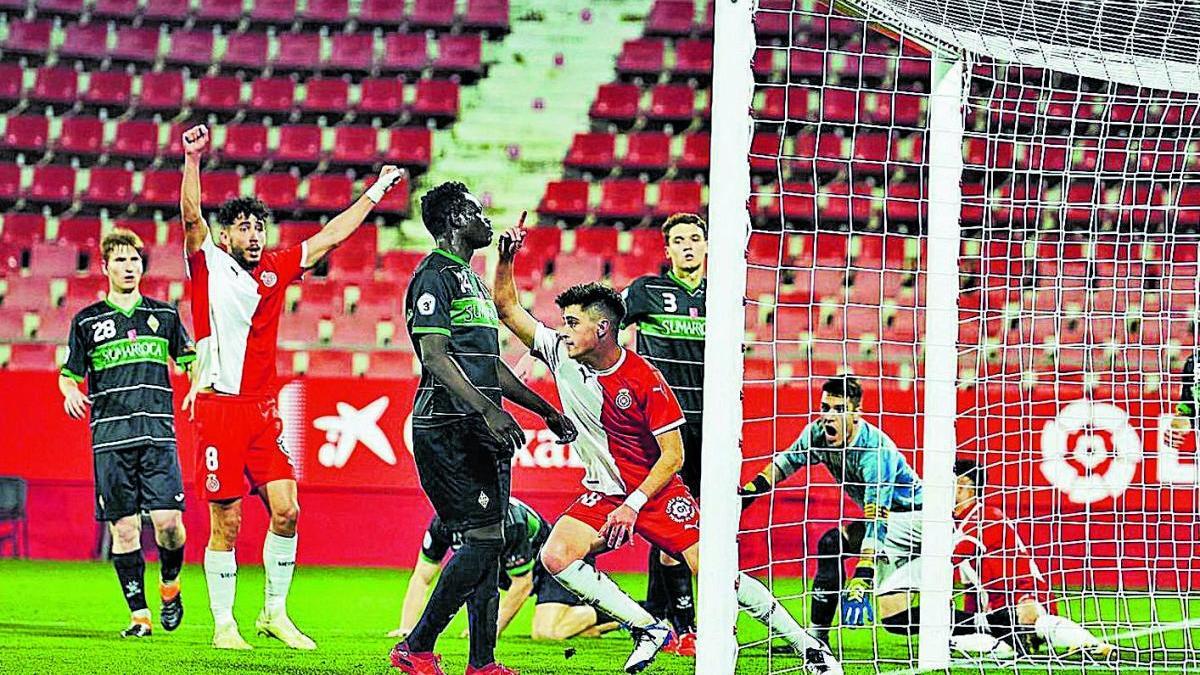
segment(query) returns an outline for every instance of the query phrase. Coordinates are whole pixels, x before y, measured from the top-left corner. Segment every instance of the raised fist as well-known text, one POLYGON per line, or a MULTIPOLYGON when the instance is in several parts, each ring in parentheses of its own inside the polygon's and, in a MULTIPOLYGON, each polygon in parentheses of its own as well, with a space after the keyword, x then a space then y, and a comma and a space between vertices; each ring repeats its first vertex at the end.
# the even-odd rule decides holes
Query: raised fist
POLYGON ((210 139, 210 133, 208 129, 204 124, 191 127, 184 132, 182 137, 185 155, 196 157, 200 156, 207 147, 210 139))
POLYGON ((397 184, 406 179, 408 174, 405 169, 392 165, 383 166, 377 179, 366 192, 366 196, 373 202, 377 204, 382 200, 385 194, 397 184))

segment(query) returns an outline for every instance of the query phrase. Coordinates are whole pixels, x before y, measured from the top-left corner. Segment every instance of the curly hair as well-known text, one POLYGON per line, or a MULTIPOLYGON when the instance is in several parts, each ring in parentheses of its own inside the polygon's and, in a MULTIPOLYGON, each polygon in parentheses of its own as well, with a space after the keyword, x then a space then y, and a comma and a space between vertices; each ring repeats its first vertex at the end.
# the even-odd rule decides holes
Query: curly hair
POLYGON ((626 307, 621 295, 608 286, 593 282, 570 287, 557 296, 555 300, 557 306, 562 309, 575 305, 579 305, 586 310, 598 310, 612 321, 614 325, 619 326, 626 314, 626 307))
POLYGON ((699 227, 707 240, 708 226, 705 220, 698 215, 690 213, 677 213, 670 216, 663 224, 661 230, 665 241, 669 241, 670 233, 673 228, 679 225, 690 224, 699 227))
POLYGON ((216 218, 218 224, 222 227, 232 226, 239 217, 248 217, 253 216, 265 224, 273 217, 270 210, 262 201, 255 197, 238 197, 227 200, 219 207, 216 218))
POLYGON ((422 218, 426 229, 435 237, 441 236, 451 229, 453 220, 457 215, 465 213, 469 203, 465 196, 470 192, 463 182, 455 181, 446 181, 427 191, 421 198, 422 218))

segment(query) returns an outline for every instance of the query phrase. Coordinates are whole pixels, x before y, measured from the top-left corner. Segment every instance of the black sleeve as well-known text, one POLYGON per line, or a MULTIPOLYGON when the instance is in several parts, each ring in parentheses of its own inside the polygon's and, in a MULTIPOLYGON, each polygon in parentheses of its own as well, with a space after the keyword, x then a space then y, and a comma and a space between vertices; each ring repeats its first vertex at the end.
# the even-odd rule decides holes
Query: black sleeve
POLYGON ((80 321, 80 315, 77 314, 72 320, 68 335, 68 351, 60 373, 78 382, 83 381, 87 371, 88 363, 87 359, 89 349, 86 335, 80 321))
POLYGON ((452 545, 452 540, 441 523, 440 519, 436 515, 431 522, 424 536, 420 555, 429 562, 439 565, 452 545))
POLYGON ((622 328, 639 323, 642 318, 654 312, 653 300, 646 288, 646 278, 642 277, 631 283, 622 294, 626 307, 626 314, 622 322, 622 328))
POLYGON ((171 334, 169 348, 172 359, 181 367, 187 368, 196 358, 196 354, 194 344, 179 314, 174 313, 174 327, 171 334))
POLYGON ((1195 364, 1195 356, 1193 355, 1186 360, 1183 369, 1183 381, 1175 412, 1179 415, 1195 418, 1199 412, 1196 399, 1195 364))
POLYGON ((411 331, 414 336, 429 333, 439 333, 449 337, 451 333, 451 311, 450 307, 453 297, 448 282, 442 273, 431 268, 425 268, 413 278, 407 296, 406 312, 411 321, 411 331))

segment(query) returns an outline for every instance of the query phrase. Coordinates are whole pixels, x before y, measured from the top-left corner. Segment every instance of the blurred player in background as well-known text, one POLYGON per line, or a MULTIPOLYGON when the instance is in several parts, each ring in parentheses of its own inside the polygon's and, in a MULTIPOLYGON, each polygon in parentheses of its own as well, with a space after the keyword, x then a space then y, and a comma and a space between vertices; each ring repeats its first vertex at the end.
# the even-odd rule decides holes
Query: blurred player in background
MULTIPOLYGON (((501 597, 497 633, 501 635, 531 594, 537 597, 531 635, 533 640, 564 640, 575 636, 596 637, 619 626, 610 618, 600 616, 595 608, 583 603, 545 571, 537 557, 552 528, 535 510, 516 498, 511 498, 504 526, 503 568, 500 585, 507 592, 501 597)), ((449 531, 435 515, 427 530, 405 594, 400 627, 388 633, 389 637, 405 638, 411 631, 425 605, 427 592, 440 570, 447 552, 451 550, 457 551, 462 545, 461 534, 449 531)))
MULTIPOLYGON (((679 213, 668 218, 662 228, 666 253, 672 268, 665 274, 643 276, 631 283, 622 294, 627 310, 622 326, 637 325, 636 351, 661 372, 677 396, 687 421, 680 430, 684 447, 683 481, 695 496, 700 496, 706 283, 707 223, 695 214, 679 213)), ((686 655, 695 655, 695 613, 691 571, 680 562, 652 547, 648 565, 649 573, 646 607, 654 616, 666 616, 673 624, 678 637, 665 650, 686 655)))
MULTIPOLYGON (((552 371, 564 409, 580 432, 574 450, 585 466, 584 493, 558 519, 540 556, 544 566, 566 588, 628 626, 636 641, 624 671, 637 674, 649 666, 671 637, 671 628, 637 603, 586 559, 589 555, 624 546, 637 533, 672 556, 684 560, 695 574, 699 565, 699 506, 678 474, 685 461, 681 429, 685 422, 683 411, 661 373, 635 353, 620 347, 617 335, 626 310, 620 295, 606 286, 593 283, 570 287, 555 299, 562 313, 562 326, 556 332, 540 322, 518 303, 512 264, 526 233, 520 225, 502 234, 495 286, 496 304, 502 322, 552 371)), ((807 634, 758 580, 740 573, 737 588, 738 605, 802 655, 811 673, 841 673, 840 666, 825 646, 807 634)))
POLYGON ((887 563, 878 592, 882 616, 892 616, 905 608, 911 583, 919 583, 919 576, 898 573, 920 553, 922 489, 919 478, 885 432, 861 419, 862 386, 854 376, 842 375, 826 381, 822 387, 820 418, 807 425, 794 442, 739 491, 747 505, 804 466, 820 463, 826 466, 848 496, 863 509, 864 518, 827 530, 819 540, 817 568, 811 604, 811 620, 819 636, 826 643, 841 596, 843 626, 860 626, 874 619, 871 597, 876 583, 876 566, 887 563), (852 555, 859 558, 854 574, 843 590, 844 560, 852 555))
POLYGON ((390 655, 392 664, 406 673, 440 675, 439 656, 433 652, 437 639, 463 604, 467 604, 470 639, 468 673, 503 675, 513 672, 493 659, 498 627, 499 579, 504 542, 504 522, 508 513, 513 452, 527 442, 523 430, 501 404, 504 397, 541 416, 562 442, 572 442, 576 433, 570 421, 519 380, 501 359, 498 338, 499 321, 489 290, 468 262, 477 249, 489 245, 494 233, 479 201, 461 182, 446 182, 428 191, 421 199, 423 222, 439 246, 419 264, 406 292, 405 305, 408 331, 423 367, 413 409, 413 453, 421 485, 446 530, 462 537, 462 545, 443 570, 424 611, 405 641, 395 645, 390 655))
POLYGON ((246 478, 272 514, 264 544, 265 604, 255 623, 258 632, 298 649, 315 649, 315 643, 295 627, 286 613, 286 601, 296 562, 298 505, 296 482, 282 436, 282 423, 276 402, 278 384, 275 371, 278 325, 287 287, 354 233, 389 189, 402 180, 404 171, 385 165, 376 181, 353 204, 306 241, 286 249, 264 252, 269 211, 257 198, 235 198, 222 205, 217 214, 217 232, 212 232, 201 211, 200 163, 210 136, 204 125, 189 128, 183 135, 184 157, 181 207, 197 343, 198 373, 184 406, 189 406, 197 426, 197 480, 202 494, 210 505, 210 534, 204 564, 214 622, 214 648, 251 649, 239 633, 232 611, 236 588, 237 566, 234 549, 240 529, 246 478))
POLYGON ((1194 427, 1194 420, 1200 412, 1200 389, 1196 382, 1196 355, 1190 355, 1185 362, 1182 373, 1183 380, 1174 415, 1165 435, 1165 440, 1169 447, 1178 450, 1184 442, 1186 436, 1194 427))
POLYGON ((122 637, 145 637, 151 635, 151 619, 144 591, 145 564, 141 548, 142 513, 148 511, 155 530, 160 564, 160 622, 167 632, 178 628, 184 614, 178 578, 183 564, 185 533, 182 516, 185 505, 175 432, 169 359, 186 368, 195 358, 194 347, 176 309, 168 303, 142 296, 139 291, 143 269, 142 242, 133 232, 117 228, 101 240, 102 270, 110 282, 106 299, 81 309, 71 321, 67 356, 58 381, 67 415, 78 420, 90 415, 95 474, 96 520, 107 522, 112 536, 112 561, 131 615, 131 625, 120 633, 122 637), (87 396, 77 385, 87 378, 87 396))

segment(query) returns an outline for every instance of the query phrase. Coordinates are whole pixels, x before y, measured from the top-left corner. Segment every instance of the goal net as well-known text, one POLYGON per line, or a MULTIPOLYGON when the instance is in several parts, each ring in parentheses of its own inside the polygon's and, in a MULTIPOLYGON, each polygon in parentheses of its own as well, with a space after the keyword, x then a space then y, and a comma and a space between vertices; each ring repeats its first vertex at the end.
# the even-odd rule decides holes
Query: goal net
MULTIPOLYGON (((1200 13, 1186 2, 983 0, 861 0, 828 5, 810 0, 758 0, 752 32, 736 33, 749 11, 741 3, 717 0, 709 315, 745 315, 736 331, 711 325, 706 363, 705 529, 702 533, 701 615, 736 619, 719 590, 739 569, 764 580, 803 625, 828 624, 828 598, 855 575, 869 514, 890 533, 919 521, 917 554, 901 555, 887 542, 893 561, 920 557, 921 567, 903 579, 876 553, 874 621, 842 627, 835 612, 828 642, 844 664, 879 672, 1057 670, 1096 658, 1068 650, 1066 635, 1022 625, 1005 645, 959 639, 952 622, 971 615, 981 635, 997 635, 986 613, 1024 596, 1020 582, 979 580, 984 558, 1036 563, 1041 611, 1066 618, 1116 650, 1114 662, 1123 670, 1178 672, 1197 667, 1200 634, 1198 494, 1200 480, 1191 433, 1174 449, 1164 440, 1181 393, 1184 361, 1195 351, 1200 210, 1200 13), (916 514, 898 497, 882 516, 847 452, 813 453, 811 465, 798 466, 787 451, 808 423, 821 419, 822 384, 840 374, 853 374, 862 385, 861 420, 883 431, 923 482, 923 506, 916 514), (981 501, 1002 511, 1016 535, 1004 551, 959 548, 970 517, 955 518, 955 462, 966 458, 981 466, 981 501), (727 467, 740 461, 742 484, 772 464, 789 475, 740 514, 713 506, 717 494, 737 505, 727 467), (921 610, 882 620, 896 605, 897 589, 919 593, 921 610), (741 388, 741 409, 731 410, 728 392, 741 388)), ((699 672, 717 672, 736 656, 738 672, 790 672, 801 662, 779 651, 766 631, 739 620, 736 643, 717 627, 701 625, 699 672)))

